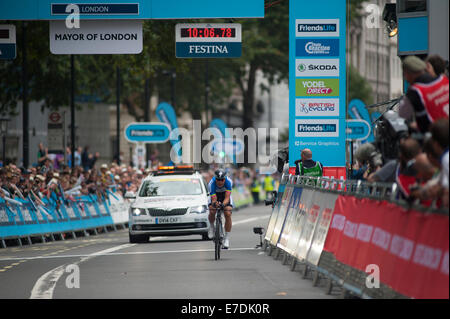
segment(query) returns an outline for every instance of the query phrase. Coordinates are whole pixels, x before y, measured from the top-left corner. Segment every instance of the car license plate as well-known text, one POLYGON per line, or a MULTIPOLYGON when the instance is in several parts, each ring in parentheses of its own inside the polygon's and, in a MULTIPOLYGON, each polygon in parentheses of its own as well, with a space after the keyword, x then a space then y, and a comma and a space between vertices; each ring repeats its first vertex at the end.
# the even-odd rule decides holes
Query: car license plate
POLYGON ((178 217, 163 217, 159 218, 155 218, 155 224, 167 224, 176 223, 180 222, 180 218, 178 217))

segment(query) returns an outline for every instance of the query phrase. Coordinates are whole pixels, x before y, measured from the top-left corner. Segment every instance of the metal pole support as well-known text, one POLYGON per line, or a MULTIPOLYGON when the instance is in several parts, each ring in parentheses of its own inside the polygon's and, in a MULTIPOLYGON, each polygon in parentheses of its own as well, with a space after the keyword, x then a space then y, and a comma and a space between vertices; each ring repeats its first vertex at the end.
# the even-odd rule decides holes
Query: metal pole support
POLYGON ((291 271, 295 271, 297 263, 297 259, 294 257, 293 256, 290 268, 291 271))

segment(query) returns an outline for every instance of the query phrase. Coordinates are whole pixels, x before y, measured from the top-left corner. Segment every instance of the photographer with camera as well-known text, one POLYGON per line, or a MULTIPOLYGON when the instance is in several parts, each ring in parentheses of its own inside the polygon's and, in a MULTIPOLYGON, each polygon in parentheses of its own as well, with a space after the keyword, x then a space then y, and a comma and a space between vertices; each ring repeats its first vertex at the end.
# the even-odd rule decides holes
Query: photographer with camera
POLYGON ((360 146, 357 150, 355 154, 355 158, 359 164, 361 170, 359 173, 360 177, 362 173, 362 179, 367 180, 368 177, 378 171, 382 167, 383 161, 381 153, 379 153, 374 145, 370 143, 367 143, 360 146))
POLYGON ((376 172, 367 177, 369 182, 382 182, 391 183, 396 182, 399 186, 404 198, 408 198, 411 192, 410 186, 416 184, 416 171, 414 167, 416 156, 421 153, 421 147, 417 140, 410 138, 400 140, 398 159, 389 161, 381 168, 376 172))

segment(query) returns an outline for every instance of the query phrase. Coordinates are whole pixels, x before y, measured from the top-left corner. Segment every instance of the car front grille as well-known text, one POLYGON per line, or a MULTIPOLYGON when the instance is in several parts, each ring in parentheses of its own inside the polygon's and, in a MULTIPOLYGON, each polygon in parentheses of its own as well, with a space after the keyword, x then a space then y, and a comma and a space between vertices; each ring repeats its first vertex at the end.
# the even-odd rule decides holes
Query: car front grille
POLYGON ((164 224, 147 224, 133 225, 132 228, 134 230, 148 231, 151 230, 171 230, 184 229, 205 228, 208 226, 205 222, 195 222, 193 223, 186 223, 164 224))
POLYGON ((148 214, 153 217, 172 216, 176 216, 185 215, 187 212, 187 208, 180 208, 169 210, 160 209, 156 209, 150 208, 152 209, 148 209, 148 214))

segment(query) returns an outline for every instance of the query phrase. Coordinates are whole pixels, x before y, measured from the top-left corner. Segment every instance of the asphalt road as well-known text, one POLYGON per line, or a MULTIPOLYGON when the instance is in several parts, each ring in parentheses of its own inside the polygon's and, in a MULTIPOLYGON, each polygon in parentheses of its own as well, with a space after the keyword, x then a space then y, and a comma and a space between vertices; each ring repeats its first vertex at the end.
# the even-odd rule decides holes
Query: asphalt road
POLYGON ((200 236, 168 237, 151 238, 150 243, 138 244, 129 244, 127 229, 93 236, 21 247, 11 247, 0 250, 0 299, 91 299, 95 298, 104 299, 246 299, 323 299, 336 298, 325 294, 323 287, 312 287, 312 281, 302 279, 299 272, 291 272, 288 266, 283 266, 280 260, 275 260, 260 249, 254 248, 259 242, 259 236, 253 233, 253 227, 260 226, 266 228, 270 215, 270 207, 256 206, 234 212, 230 246, 230 250, 222 250, 222 260, 214 261, 213 241, 202 241, 200 236))

